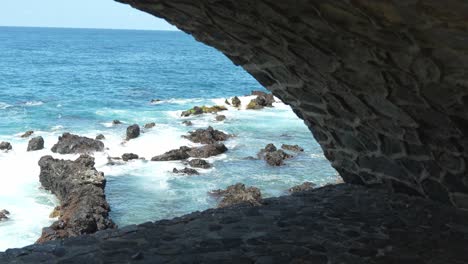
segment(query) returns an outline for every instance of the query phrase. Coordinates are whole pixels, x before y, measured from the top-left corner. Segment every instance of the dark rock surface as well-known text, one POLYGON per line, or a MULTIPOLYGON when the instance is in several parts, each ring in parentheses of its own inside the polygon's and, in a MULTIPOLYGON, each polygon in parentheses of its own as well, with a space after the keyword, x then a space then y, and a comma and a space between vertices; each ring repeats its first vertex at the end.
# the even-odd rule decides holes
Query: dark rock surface
POLYGON ((191 121, 187 120, 186 120, 181 123, 187 126, 192 126, 193 124, 191 121))
POLYGON ((28 131, 26 131, 23 135, 22 133, 21 138, 27 138, 31 136, 33 133, 34 135, 34 131, 30 130, 28 131))
POLYGON ((246 204, 254 206, 258 206, 262 204, 262 197, 260 189, 253 187, 247 187, 241 183, 237 183, 237 184, 229 186, 224 190, 215 190, 209 193, 220 199, 218 206, 218 208, 222 208, 240 204, 246 204))
POLYGON ((89 138, 71 134, 69 133, 65 133, 59 137, 58 142, 51 148, 52 152, 56 153, 65 154, 86 153, 99 152, 104 150, 104 144, 100 141, 89 138))
POLYGON ((7 151, 12 150, 12 145, 8 142, 0 142, 0 150, 2 150, 7 151))
POLYGON ((279 166, 284 165, 284 160, 294 157, 290 155, 282 150, 278 150, 275 145, 270 143, 265 148, 260 150, 258 154, 257 153, 258 158, 263 159, 270 165, 273 166, 279 166))
POLYGON ((207 158, 212 156, 216 156, 224 153, 228 150, 226 146, 224 144, 220 143, 216 143, 214 144, 210 144, 200 147, 191 148, 190 151, 187 152, 190 157, 199 158, 207 158))
POLYGON ((237 65, 241 66, 277 97, 292 107, 295 113, 305 121, 331 162, 346 182, 374 186, 378 184, 399 192, 412 193, 459 207, 468 208, 468 182, 465 176, 468 170, 468 121, 467 117, 468 103, 466 92, 468 85, 468 51, 466 47, 468 5, 465 0, 385 1, 297 1, 293 2, 272 0, 256 1, 117 0, 167 20, 200 41, 221 51, 237 65))
POLYGON ((42 150, 44 147, 44 141, 43 137, 39 136, 31 139, 28 144, 27 151, 33 151, 42 150))
POLYGON ((219 106, 215 105, 217 106, 200 106, 202 107, 196 106, 191 109, 182 112, 181 116, 186 117, 194 115, 199 115, 209 113, 218 113, 218 112, 227 110, 227 108, 223 106, 219 106))
POLYGON ((241 100, 236 96, 232 98, 231 103, 232 101, 232 106, 236 107, 240 107, 241 105, 241 100))
POLYGON ((123 123, 119 120, 113 120, 112 123, 114 125, 118 125, 123 123))
POLYGON ((93 233, 102 230, 116 227, 114 223, 109 219, 109 214, 110 208, 105 198, 104 192, 106 181, 103 173, 97 171, 94 167, 94 158, 87 155, 81 155, 78 159, 74 161, 54 159, 52 156, 44 156, 39 160, 40 172, 39 178, 43 187, 55 194, 60 202, 60 218, 49 227, 43 229, 42 236, 38 239, 38 243, 93 233))
POLYGON ((215 117, 216 121, 224 121, 226 118, 226 116, 224 115, 218 115, 215 117))
POLYGON ((221 131, 213 129, 210 125, 207 129, 198 129, 194 131, 190 131, 188 136, 184 136, 182 137, 186 138, 195 143, 210 144, 216 143, 216 142, 228 140, 227 139, 231 136, 221 131))
POLYGON ((189 147, 183 146, 178 149, 171 150, 163 154, 156 156, 151 159, 153 161, 163 161, 180 160, 184 160, 190 157, 191 156, 187 153, 190 149, 189 147))
POLYGON ((131 153, 126 153, 122 155, 122 159, 123 161, 127 161, 137 159, 139 159, 139 156, 137 154, 131 153))
POLYGON ((418 264, 461 264, 468 263, 466 248, 468 244, 468 213, 444 205, 419 198, 393 194, 380 190, 342 184, 277 198, 264 199, 262 206, 255 207, 244 205, 193 213, 182 217, 113 230, 102 231, 95 234, 62 241, 55 241, 0 253, 0 263, 75 263, 79 264, 116 263, 300 263, 327 264, 418 264))
POLYGON ((203 159, 193 159, 188 162, 188 163, 191 167, 200 168, 206 169, 211 168, 211 164, 205 160, 203 159))
POLYGON ((303 148, 298 145, 294 145, 282 144, 281 148, 285 150, 287 150, 295 152, 303 152, 304 150, 303 148))
POLYGON ((197 175, 200 173, 196 170, 191 168, 186 167, 183 169, 179 170, 176 168, 173 169, 173 173, 180 174, 193 175, 197 175))
POLYGON ((9 219, 8 215, 9 217, 10 213, 8 210, 4 209, 0 210, 0 221, 8 220, 9 219))
POLYGON ((311 190, 316 187, 316 184, 309 182, 305 182, 299 185, 294 186, 288 189, 288 192, 291 194, 299 192, 307 191, 311 190))
POLYGON ((156 123, 154 122, 150 122, 152 123, 145 124, 144 128, 146 129, 150 129, 155 127, 156 125, 156 123))
POLYGON ((95 139, 98 140, 105 140, 105 136, 102 134, 98 134, 95 139))
POLYGON ((126 133, 126 139, 129 140, 134 139, 140 136, 140 126, 136 124, 135 124, 128 127, 126 133))

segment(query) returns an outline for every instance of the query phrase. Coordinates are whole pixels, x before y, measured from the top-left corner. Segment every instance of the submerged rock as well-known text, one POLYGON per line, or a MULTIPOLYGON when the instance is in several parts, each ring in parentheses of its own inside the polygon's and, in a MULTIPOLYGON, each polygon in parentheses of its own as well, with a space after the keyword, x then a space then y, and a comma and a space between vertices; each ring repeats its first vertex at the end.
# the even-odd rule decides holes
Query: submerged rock
POLYGON ((106 137, 102 134, 98 134, 95 139, 98 140, 104 140, 105 138, 106 137))
POLYGON ((35 131, 30 130, 28 131, 26 131, 22 136, 21 134, 21 138, 27 138, 31 136, 34 132, 35 131))
POLYGON ((198 115, 208 113, 218 113, 218 112, 227 110, 227 108, 223 106, 213 106, 209 107, 205 106, 201 106, 201 107, 196 106, 191 109, 182 112, 181 116, 185 117, 193 115, 198 115))
POLYGON ((186 120, 181 123, 187 126, 192 126, 193 124, 191 121, 187 120, 186 120))
POLYGON ((42 243, 47 241, 60 239, 93 233, 102 230, 117 227, 109 218, 110 207, 105 198, 105 193, 104 193, 106 181, 102 172, 98 172, 94 167, 94 158, 87 155, 81 155, 76 161, 54 159, 52 156, 44 156, 39 160, 40 172, 39 178, 43 187, 55 194, 60 202, 60 218, 49 227, 43 229, 42 235, 37 242, 42 243))
POLYGON ((295 193, 300 192, 311 190, 316 187, 316 184, 309 182, 305 182, 299 185, 294 186, 288 189, 288 192, 291 194, 295 193))
POLYGON ((200 168, 206 169, 211 168, 211 164, 205 160, 203 159, 193 159, 188 162, 188 163, 191 167, 200 168))
POLYGON ((1 142, 0 145, 0 150, 2 150, 7 151, 12 150, 12 145, 8 142, 1 142))
POLYGON ((215 143, 219 141, 223 141, 227 140, 230 136, 222 131, 216 130, 210 126, 206 129, 198 129, 194 131, 189 132, 189 136, 184 136, 182 137, 186 138, 195 143, 210 144, 211 144, 215 143))
POLYGON ((71 134, 69 133, 65 133, 59 137, 58 142, 52 148, 52 152, 62 154, 90 153, 95 152, 100 152, 104 150, 104 144, 100 141, 89 138, 71 134))
POLYGON ((262 204, 262 195, 260 189, 254 187, 250 187, 246 188, 244 184, 240 183, 226 187, 228 188, 224 190, 215 190, 210 193, 222 199, 221 200, 218 205, 218 208, 222 208, 238 204, 248 204, 254 206, 258 206, 262 204))
POLYGON ((227 118, 226 117, 225 115, 217 115, 215 119, 217 120, 215 121, 223 121, 227 118))
POLYGON ((236 96, 232 98, 231 103, 232 101, 232 106, 236 107, 240 107, 241 105, 241 100, 236 96))
POLYGON ((151 102, 153 104, 163 101, 160 99, 152 99, 151 102))
POLYGON ((304 150, 303 148, 298 145, 294 145, 282 144, 281 148, 287 150, 295 152, 303 152, 304 150))
POLYGON ((156 126, 156 123, 154 122, 150 122, 152 123, 145 124, 144 128, 146 129, 150 129, 156 126))
POLYGON ((9 219, 8 215, 10 215, 10 212, 4 209, 0 211, 0 221, 1 221, 9 219))
POLYGON ((224 144, 220 143, 214 143, 216 144, 211 144, 200 147, 194 148, 187 152, 190 157, 201 158, 207 158, 212 156, 216 156, 226 152, 228 150, 226 146, 224 144))
POLYGON ((122 155, 122 159, 123 161, 127 161, 137 159, 139 159, 139 156, 135 154, 131 153, 126 153, 122 155))
POLYGON ((186 167, 183 169, 179 170, 176 168, 173 169, 173 173, 181 174, 192 175, 197 175, 200 173, 196 170, 191 168, 186 167))
POLYGON ((135 124, 128 127, 126 133, 126 139, 129 140, 134 139, 140 136, 140 129, 139 125, 135 124))
POLYGON ((44 139, 40 136, 39 136, 31 139, 28 144, 27 151, 33 151, 42 150, 44 147, 44 139))
POLYGON ((114 125, 118 125, 123 123, 119 120, 113 120, 112 123, 114 125))
POLYGON ((190 157, 188 153, 187 152, 192 149, 188 148, 190 147, 183 146, 178 149, 171 150, 161 155, 156 156, 151 159, 151 161, 163 161, 180 160, 184 160, 190 157))

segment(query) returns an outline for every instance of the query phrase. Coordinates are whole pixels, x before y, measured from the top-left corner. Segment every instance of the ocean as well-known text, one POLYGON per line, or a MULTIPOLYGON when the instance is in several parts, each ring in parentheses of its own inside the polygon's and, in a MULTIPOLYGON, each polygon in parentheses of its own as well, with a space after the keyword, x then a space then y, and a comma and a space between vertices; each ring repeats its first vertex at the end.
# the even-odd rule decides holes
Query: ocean
POLYGON ((336 181, 337 174, 324 157, 321 148, 314 140, 309 130, 287 105, 277 101, 273 107, 260 110, 239 110, 229 106, 222 114, 228 118, 220 123, 210 114, 187 118, 179 116, 183 110, 202 105, 223 105, 226 98, 240 95, 244 106, 254 97, 248 97, 252 90, 266 91, 248 74, 214 49, 197 42, 190 36, 181 32, 79 29, 27 28, 0 27, 0 141, 10 141, 14 148, 9 152, 0 152, 0 209, 8 209, 11 214, 9 220, 0 222, 0 251, 34 243, 41 233, 41 229, 55 221, 48 217, 58 202, 54 196, 40 187, 38 160, 46 154, 63 159, 76 159, 79 155, 63 155, 52 153, 50 149, 62 133, 69 132, 94 138, 99 133, 105 134, 104 144, 108 149, 103 153, 95 153, 96 168, 105 173, 107 180, 106 193, 111 209, 111 218, 120 226, 176 217, 195 211, 216 207, 216 201, 207 192, 240 182, 260 188, 264 197, 285 195, 288 188, 307 181, 322 185, 336 181), (107 164, 107 157, 131 152, 147 159, 184 145, 197 146, 181 136, 192 130, 209 126, 236 135, 225 143, 230 150, 224 154, 207 159, 214 164, 212 169, 202 169, 198 176, 182 176, 171 173, 173 168, 184 168, 182 162, 155 162, 139 160, 113 166, 107 164), (298 144, 306 150, 280 167, 271 167, 261 160, 250 160, 245 157, 253 156, 268 143, 280 144, 298 144), (27 130, 35 130, 34 135, 45 137, 45 150, 26 153, 28 140, 19 136, 27 130), (126 127, 133 124, 143 125, 155 121, 155 127, 146 131, 138 138, 123 145, 126 127), (185 120, 191 120, 194 126, 188 127, 181 123, 185 120), (122 120, 122 125, 111 125, 114 119, 122 120), (160 99, 155 103, 151 103, 151 99, 160 99))

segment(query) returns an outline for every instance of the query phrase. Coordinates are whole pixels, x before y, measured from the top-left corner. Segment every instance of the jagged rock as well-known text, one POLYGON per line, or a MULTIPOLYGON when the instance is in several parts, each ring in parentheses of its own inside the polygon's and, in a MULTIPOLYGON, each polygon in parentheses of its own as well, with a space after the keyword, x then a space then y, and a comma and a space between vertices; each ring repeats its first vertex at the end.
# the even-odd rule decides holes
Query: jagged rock
POLYGON ((190 149, 189 147, 183 146, 178 149, 172 150, 171 150, 161 155, 153 157, 151 160, 152 161, 161 161, 180 160, 184 160, 190 157, 191 156, 187 153, 190 149))
POLYGON ((65 154, 86 153, 99 152, 104 150, 104 144, 100 141, 89 138, 71 134, 69 133, 65 133, 59 137, 58 142, 52 148, 52 152, 56 153, 65 154))
POLYGON ((223 106, 213 106, 209 107, 205 106, 201 106, 201 107, 196 106, 191 109, 186 111, 183 111, 181 115, 181 116, 185 117, 193 115, 198 115, 208 113, 218 113, 218 112, 227 110, 227 108, 223 106))
POLYGON ((191 167, 200 168, 206 169, 211 168, 211 164, 205 160, 203 159, 193 159, 188 162, 188 163, 191 167))
POLYGON ((193 124, 191 121, 187 120, 186 120, 181 123, 187 126, 192 126, 193 124))
POLYGON ((150 129, 156 126, 156 123, 152 122, 151 123, 145 124, 144 128, 146 129, 150 129))
POLYGON ((183 136, 183 137, 188 139, 193 142, 198 143, 207 144, 211 144, 215 143, 219 141, 223 141, 227 140, 230 136, 221 131, 213 129, 210 125, 207 129, 198 129, 194 131, 189 132, 189 136, 183 136))
POLYGON ((207 158, 213 156, 219 155, 227 151, 228 150, 224 144, 220 143, 214 143, 216 144, 211 144, 200 147, 194 148, 187 152, 190 157, 201 158, 207 158))
POLYGON ((60 212, 61 208, 60 206, 56 206, 52 212, 50 213, 49 218, 56 218, 60 216, 60 212))
POLYGON ((265 107, 273 107, 274 100, 274 96, 272 94, 268 94, 264 93, 264 95, 259 95, 254 99, 252 99, 249 103, 246 108, 249 109, 255 110, 264 108, 265 107))
POLYGON ((267 144, 265 148, 261 149, 257 154, 257 157, 261 159, 263 159, 266 153, 271 152, 273 152, 277 150, 277 148, 274 144, 270 143, 271 144, 267 144))
POLYGON ((179 170, 175 168, 173 169, 173 173, 181 174, 192 175, 197 175, 200 173, 197 170, 190 168, 185 167, 184 169, 180 170, 179 170))
POLYGON ((260 159, 264 159, 269 165, 274 166, 280 166, 284 164, 284 160, 293 157, 282 150, 278 150, 274 144, 268 144, 265 148, 260 150, 260 151, 257 155, 260 159))
POLYGON ((241 100, 236 96, 232 98, 231 103, 232 101, 232 106, 236 107, 240 107, 241 105, 241 100))
POLYGON ((106 137, 102 134, 98 134, 95 139, 98 140, 104 140, 105 138, 106 137))
POLYGON ((44 147, 44 139, 40 136, 39 136, 31 139, 28 144, 27 151, 33 151, 42 150, 44 147))
POLYGON ((122 159, 123 161, 127 161, 137 159, 139 159, 139 156, 135 154, 131 153, 126 153, 122 155, 122 159))
POLYGON ((21 138, 27 138, 31 136, 34 132, 35 131, 30 130, 28 131, 26 131, 22 136, 21 134, 21 138))
POLYGON ((227 100, 229 99, 225 99, 225 104, 227 105, 231 105, 231 103, 227 100))
POLYGON ((262 204, 262 197, 260 189, 254 187, 250 187, 246 188, 244 184, 238 183, 230 186, 225 190, 215 190, 211 192, 212 195, 217 196, 221 198, 221 200, 218 205, 218 208, 222 208, 234 205, 239 204, 247 203, 253 206, 258 206, 262 204))
POLYGON ((10 215, 10 212, 4 209, 0 211, 0 221, 1 221, 9 219, 8 215, 10 215))
POLYGON ((52 156, 44 156, 39 160, 40 172, 39 178, 43 187, 55 194, 60 202, 60 218, 49 227, 43 229, 42 235, 37 242, 42 243, 47 241, 60 239, 93 233, 102 230, 117 227, 109 218, 109 214, 110 208, 105 198, 105 193, 104 193, 106 181, 103 173, 97 171, 94 167, 94 158, 87 155, 81 155, 76 161, 54 159, 52 156))
POLYGON ((134 139, 140 136, 140 129, 139 125, 135 124, 128 127, 126 133, 126 139, 129 140, 134 139))
POLYGON ((118 125, 123 123, 119 120, 113 120, 112 123, 114 125, 118 125))
POLYGON ((225 115, 217 115, 215 119, 217 120, 215 121, 223 121, 227 118, 226 117, 225 115))
POLYGON ((8 142, 1 142, 0 145, 0 150, 2 150, 7 151, 12 150, 12 145, 8 142))
POLYGON ((290 194, 300 192, 311 190, 316 187, 316 184, 309 182, 305 182, 299 185, 294 186, 288 189, 288 191, 290 194))
POLYGON ((295 152, 303 152, 304 150, 303 148, 298 145, 294 145, 282 144, 281 148, 285 150, 287 150, 295 152))

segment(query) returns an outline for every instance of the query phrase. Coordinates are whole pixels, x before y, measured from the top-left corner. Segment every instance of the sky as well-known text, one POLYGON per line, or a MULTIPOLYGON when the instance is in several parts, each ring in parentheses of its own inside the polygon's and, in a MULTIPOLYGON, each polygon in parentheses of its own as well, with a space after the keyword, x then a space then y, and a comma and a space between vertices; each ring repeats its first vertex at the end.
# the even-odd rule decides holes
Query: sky
POLYGON ((165 21, 126 5, 110 0, 0 0, 0 26, 52 27, 83 28, 133 29, 156 30, 178 30, 165 21))

